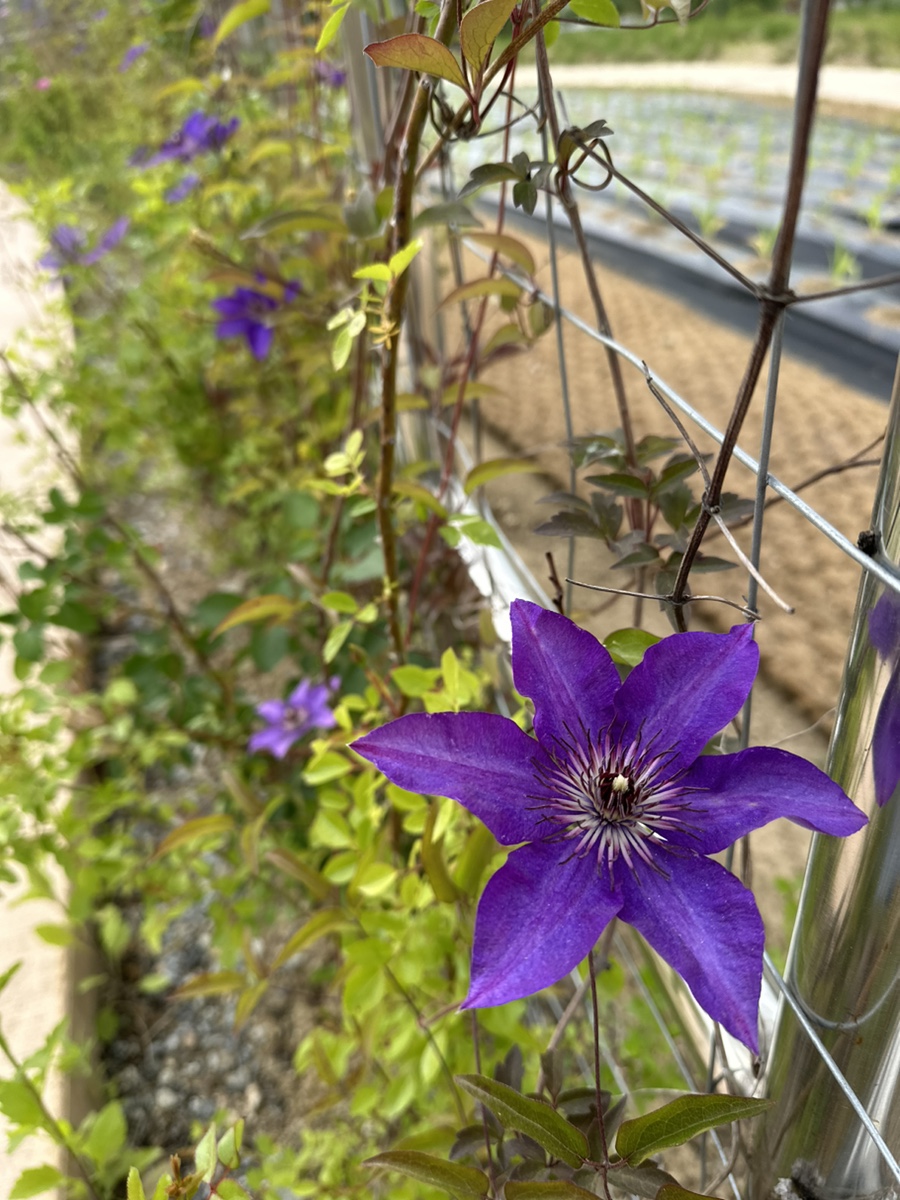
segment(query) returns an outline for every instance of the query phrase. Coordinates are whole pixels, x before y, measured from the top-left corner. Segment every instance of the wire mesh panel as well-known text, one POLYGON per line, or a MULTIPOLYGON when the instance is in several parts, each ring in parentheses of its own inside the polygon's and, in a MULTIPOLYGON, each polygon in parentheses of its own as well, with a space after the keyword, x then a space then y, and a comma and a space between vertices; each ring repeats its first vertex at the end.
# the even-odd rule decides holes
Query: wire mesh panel
MULTIPOLYGON (((534 341, 547 314, 555 318, 554 378, 540 382, 557 400, 538 425, 546 441, 568 445, 617 424, 625 459, 635 462, 634 380, 658 429, 678 438, 703 478, 704 496, 690 532, 648 593, 643 562, 634 557, 630 588, 598 568, 597 544, 576 560, 574 536, 557 555, 563 576, 551 575, 561 605, 578 604, 572 580, 611 595, 626 593, 636 625, 661 608, 678 630, 697 612, 717 626, 791 610, 762 571, 769 505, 782 501, 797 518, 792 536, 820 556, 826 541, 865 572, 850 638, 850 658, 830 755, 834 775, 874 819, 852 844, 818 840, 809 866, 790 965, 784 980, 769 959, 762 1006, 770 1057, 754 1065, 735 1041, 710 1028, 675 982, 671 988, 690 1050, 670 1040, 670 1050, 688 1087, 769 1091, 781 1103, 761 1129, 749 1180, 716 1137, 701 1186, 727 1184, 734 1195, 766 1196, 775 1188, 804 1198, 872 1194, 900 1178, 895 1158, 898 1140, 896 993, 898 966, 895 807, 882 807, 900 782, 900 699, 895 684, 900 642, 900 585, 897 500, 900 403, 895 399, 870 537, 857 543, 771 471, 788 314, 800 306, 834 303, 900 284, 897 270, 800 294, 792 288, 792 264, 807 172, 828 12, 827 0, 807 0, 804 15, 796 99, 782 188, 768 180, 766 202, 774 209, 770 270, 755 278, 711 241, 716 212, 691 220, 632 177, 619 169, 601 113, 573 124, 554 84, 541 38, 537 44, 537 91, 516 90, 514 69, 498 79, 492 152, 478 138, 484 132, 435 88, 429 113, 436 132, 420 173, 420 204, 449 221, 450 241, 435 235, 408 308, 404 387, 419 393, 425 375, 445 401, 439 412, 404 419, 401 429, 415 458, 456 464, 458 479, 486 455, 492 432, 478 372, 479 350, 503 336, 483 324, 487 297, 528 298, 517 311, 525 342, 534 341), (595 250, 578 194, 602 193, 612 184, 704 259, 710 280, 723 276, 757 306, 755 334, 740 373, 732 362, 736 396, 724 421, 705 412, 703 376, 687 391, 663 379, 640 341, 618 341, 593 261, 595 250), (740 559, 747 583, 699 610, 693 572, 713 536, 740 559), (731 532, 724 489, 736 463, 755 475, 746 550, 731 532), (507 209, 508 202, 544 218, 543 229, 516 223, 515 234, 530 246, 538 239, 549 268, 549 287, 535 285, 533 265, 498 240, 522 214, 507 209), (579 429, 573 402, 572 332, 577 331, 580 357, 591 355, 594 424, 579 429), (589 320, 564 303, 559 244, 567 238, 585 272, 589 320), (459 199, 502 181, 499 203, 475 210, 491 233, 464 240, 469 216, 459 199), (749 413, 759 441, 749 450, 744 439, 749 413), (460 304, 448 310, 441 297, 454 288, 460 304), (486 159, 495 160, 493 176, 476 176, 486 159), (457 444, 463 424, 470 438, 468 453, 457 444)), ((539 586, 504 538, 501 548, 467 552, 499 614, 515 594, 539 595, 539 586)), ((376 156, 373 129, 389 129, 398 91, 358 66, 352 83, 361 145, 370 164, 376 156)), ((490 515, 437 470, 434 481, 446 503, 463 515, 490 515)), ((658 1007, 629 941, 619 940, 617 951, 652 1010, 658 1007)), ((749 703, 739 731, 742 747, 752 741, 749 703)), ((574 458, 566 459, 568 492, 577 491, 574 458)), ((611 1052, 609 1069, 623 1090, 628 1084, 611 1052)), ((522 389, 514 400, 524 412, 536 400, 522 389)), ((656 1013, 667 1037, 671 1014, 656 1013)), ((849 613, 852 587, 843 589, 841 601, 849 613)), ((841 465, 847 470, 864 458, 862 452, 841 465)), ((513 420, 506 433, 515 447, 517 429, 513 420)))

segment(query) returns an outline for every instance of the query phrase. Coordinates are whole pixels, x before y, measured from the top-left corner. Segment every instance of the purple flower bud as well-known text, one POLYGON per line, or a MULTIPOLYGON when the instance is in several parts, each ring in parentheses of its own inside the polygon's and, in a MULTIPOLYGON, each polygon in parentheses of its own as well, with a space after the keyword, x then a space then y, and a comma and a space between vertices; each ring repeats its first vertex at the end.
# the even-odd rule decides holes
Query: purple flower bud
POLYGON ((125 72, 132 66, 134 62, 147 52, 149 48, 149 43, 143 42, 131 46, 126 52, 118 68, 119 72, 125 72))

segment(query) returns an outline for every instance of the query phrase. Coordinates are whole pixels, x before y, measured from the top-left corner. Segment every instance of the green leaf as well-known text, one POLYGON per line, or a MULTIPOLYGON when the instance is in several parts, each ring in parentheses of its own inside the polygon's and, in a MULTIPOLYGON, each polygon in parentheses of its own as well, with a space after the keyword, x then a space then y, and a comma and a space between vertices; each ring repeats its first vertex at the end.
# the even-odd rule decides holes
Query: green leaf
POLYGON ((302 949, 325 935, 347 927, 349 923, 343 910, 335 908, 325 908, 317 911, 286 942, 272 963, 273 970, 281 966, 302 949))
POLYGON ((350 4, 345 4, 337 9, 326 21, 316 45, 315 52, 320 55, 334 39, 339 31, 350 4))
POLYGON ((402 1150, 383 1153, 364 1161, 364 1166, 393 1170, 447 1192, 456 1197, 479 1199, 489 1193, 489 1180, 483 1172, 474 1168, 451 1162, 415 1150, 402 1150))
POLYGON ((695 1136, 724 1124, 757 1115, 772 1106, 772 1100, 730 1096, 687 1094, 641 1117, 623 1123, 617 1134, 616 1151, 632 1165, 637 1165, 645 1159, 667 1148, 683 1144, 695 1136))
POLYGON ((476 72, 480 72, 489 55, 495 40, 506 24, 518 0, 484 0, 467 12, 460 24, 459 35, 462 52, 466 60, 476 72))
POLYGON ((611 472, 603 475, 594 475, 586 477, 586 481, 594 486, 609 489, 618 495, 646 499, 650 490, 648 484, 639 478, 626 472, 611 472))
POLYGON ((442 308, 450 304, 484 296, 498 296, 518 299, 522 293, 522 288, 510 279, 483 279, 465 283, 451 291, 442 301, 438 308, 442 308))
POLYGON ((473 514, 453 516, 449 524, 440 530, 440 534, 448 544, 454 547, 458 545, 461 535, 465 536, 476 545, 486 545, 502 550, 503 545, 494 527, 486 520, 473 514))
POLYGON ((126 1194, 127 1200, 146 1200, 141 1178, 140 1173, 136 1167, 132 1166, 129 1171, 127 1179, 126 1190, 126 1194))
POLYGON ((643 630, 635 628, 626 628, 612 632, 602 642, 615 662, 633 668, 641 661, 647 648, 658 642, 660 638, 643 630))
POLYGON ((642 544, 615 563, 613 569, 625 567, 644 566, 658 562, 660 557, 658 551, 654 546, 647 544, 642 544))
POLYGON ((170 832, 159 844, 152 858, 157 859, 177 848, 197 842, 209 836, 230 832, 234 827, 234 819, 226 814, 216 814, 209 816, 191 819, 170 832))
POLYGON ((229 970, 202 973, 189 980, 176 989, 173 996, 179 999, 218 995, 225 995, 240 990, 246 983, 246 978, 241 972, 229 970))
POLYGON ((618 28, 620 24, 619 12, 611 0, 571 0, 569 7, 578 17, 597 25, 618 28))
POLYGON ((541 468, 532 460, 503 457, 482 462, 468 472, 463 485, 466 495, 471 495, 477 488, 494 479, 512 474, 539 472, 541 468))
POLYGON ((215 1194, 219 1200, 251 1200, 249 1193, 235 1179, 226 1177, 217 1184, 215 1194))
POLYGON ((84 1144, 85 1151, 91 1159, 101 1167, 109 1163, 114 1159, 125 1144, 127 1133, 125 1117, 121 1104, 117 1101, 113 1101, 104 1106, 94 1120, 84 1144))
POLYGON ((284 848, 276 848, 266 851, 264 858, 280 871, 303 884, 316 900, 325 900, 333 890, 328 880, 319 872, 305 863, 298 855, 284 848))
POLYGON ((19 1125, 43 1127, 45 1119, 39 1101, 32 1088, 22 1081, 13 1079, 0 1081, 0 1111, 11 1123, 19 1125))
POLYGON ((438 669, 430 668, 424 668, 414 665, 404 665, 393 670, 392 675, 393 682, 403 695, 412 698, 418 698, 430 691, 436 686, 441 674, 438 669))
POLYGON ((674 1183, 663 1186, 657 1194, 656 1200, 709 1200, 709 1197, 685 1189, 678 1184, 674 1183))
MULTIPOLYGON (((18 1178, 9 1194, 9 1200, 28 1200, 60 1186, 67 1179, 56 1167, 49 1165, 25 1169, 18 1178)), ((129 1188, 128 1200, 144 1200, 143 1192, 137 1193, 133 1196, 129 1188)))
POLYGON ((346 641, 353 627, 353 620, 340 621, 330 630, 322 652, 323 660, 326 664, 330 664, 335 658, 346 641))
POLYGON ((413 230, 417 231, 422 228, 433 226, 444 226, 473 227, 482 225, 482 221, 477 217, 464 205, 458 201, 450 201, 430 206, 420 211, 413 221, 413 230))
POLYGON ((459 193, 459 200, 463 199, 484 187, 501 182, 518 180, 522 177, 518 169, 510 163, 506 162, 482 164, 473 169, 467 182, 459 193))
POLYGON ((390 257, 388 264, 392 277, 396 278, 405 271, 424 246, 424 241, 420 238, 415 238, 390 257))
POLYGON ((211 47, 214 52, 223 40, 248 21, 269 12, 270 6, 270 0, 242 0, 229 10, 221 20, 212 40, 211 47))
POLYGON ((243 1117, 231 1126, 218 1142, 217 1153, 219 1160, 228 1170, 235 1170, 240 1164, 240 1153, 245 1123, 243 1117))
POLYGON ((379 282, 390 283, 393 277, 390 267, 384 263, 373 263, 359 269, 353 273, 353 277, 357 279, 365 279, 379 282))
POLYGON ((535 533, 546 536, 584 537, 602 538, 603 534, 595 520, 590 516, 584 513, 571 511, 554 514, 549 521, 543 523, 535 529, 535 533))
POLYGON ((411 33, 397 36, 378 43, 373 43, 365 47, 364 51, 378 67, 388 66, 417 71, 442 78, 466 91, 466 82, 460 66, 449 49, 436 39, 420 34, 411 33))
POLYGON ((214 1121, 207 1129, 195 1150, 195 1169, 206 1183, 210 1183, 217 1168, 216 1141, 216 1129, 214 1121))
POLYGON ((617 1190, 637 1196, 645 1200, 655 1200, 661 1187, 676 1183, 674 1177, 653 1164, 645 1163, 639 1167, 633 1167, 623 1163, 617 1163, 609 1173, 609 1181, 617 1190))
POLYGON ((274 617, 284 622, 297 612, 299 605, 287 597, 279 594, 269 594, 252 598, 237 605, 226 618, 219 623, 210 635, 214 638, 228 630, 244 623, 253 622, 274 617))
POLYGON ((568 1181, 510 1181, 504 1185, 504 1195, 507 1200, 583 1200, 587 1197, 596 1200, 596 1194, 568 1181))
POLYGON ((517 1130, 535 1141, 550 1154, 573 1167, 580 1167, 588 1154, 588 1144, 583 1134, 545 1103, 525 1097, 513 1089, 481 1075, 462 1075, 456 1077, 457 1082, 468 1093, 491 1110, 504 1127, 517 1130))

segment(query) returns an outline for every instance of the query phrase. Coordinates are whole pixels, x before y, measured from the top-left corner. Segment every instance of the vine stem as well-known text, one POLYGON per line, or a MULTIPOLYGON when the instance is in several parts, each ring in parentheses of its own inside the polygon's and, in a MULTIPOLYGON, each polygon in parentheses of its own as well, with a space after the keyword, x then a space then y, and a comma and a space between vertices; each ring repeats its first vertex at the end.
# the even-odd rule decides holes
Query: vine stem
POLYGON ((23 1065, 16 1057, 5 1036, 0 1031, 0 1049, 15 1072, 17 1081, 27 1088, 38 1106, 45 1121, 45 1128, 60 1148, 66 1153, 77 1168, 83 1179, 90 1196, 97 1200, 103 1200, 95 1184, 93 1172, 78 1152, 72 1139, 60 1122, 49 1111, 40 1091, 24 1069, 23 1065))
POLYGON ((604 1120, 601 1081, 600 1044, 599 1027, 599 1008, 595 972, 594 952, 592 948, 588 955, 588 970, 591 992, 593 1025, 595 1088, 597 1118, 600 1135, 602 1152, 601 1173, 606 1200, 611 1200, 608 1181, 609 1162, 609 1153, 604 1120))
POLYGON ((808 0, 803 30, 801 60, 787 188, 780 231, 774 250, 770 275, 760 302, 760 312, 756 335, 700 513, 683 556, 672 592, 673 618, 679 631, 685 631, 684 602, 688 593, 688 577, 710 523, 720 504, 724 481, 766 357, 770 346, 779 314, 785 305, 797 224, 805 179, 816 101, 819 73, 825 48, 830 0, 808 0))
MULTIPOLYGON (((400 336, 411 274, 408 268, 394 282, 385 300, 385 325, 391 332, 384 344, 382 364, 380 465, 376 489, 376 514, 384 557, 389 629, 395 655, 401 663, 405 657, 405 646, 401 627, 398 588, 397 546, 392 506, 397 425, 397 378, 400 350, 400 336)), ((421 80, 416 90, 400 150, 391 223, 390 254, 395 253, 410 242, 412 231, 413 203, 418 155, 429 111, 431 84, 421 80)), ((453 0, 444 0, 434 37, 446 44, 455 26, 456 9, 453 0)))

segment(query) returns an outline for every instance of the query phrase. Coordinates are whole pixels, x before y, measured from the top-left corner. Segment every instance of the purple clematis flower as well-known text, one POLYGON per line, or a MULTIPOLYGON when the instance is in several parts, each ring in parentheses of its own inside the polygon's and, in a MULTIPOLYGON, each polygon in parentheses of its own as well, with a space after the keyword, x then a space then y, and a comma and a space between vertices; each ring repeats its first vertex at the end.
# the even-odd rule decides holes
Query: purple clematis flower
POLYGON ((219 338, 244 337, 255 359, 260 362, 267 357, 274 338, 274 330, 269 322, 272 314, 280 308, 282 303, 289 303, 299 294, 299 283, 290 282, 284 286, 282 302, 267 294, 252 288, 238 287, 228 296, 213 301, 212 305, 223 318, 217 324, 216 333, 219 338))
POLYGON ((321 59, 317 59, 314 65, 314 69, 316 77, 327 86, 335 89, 345 86, 347 77, 346 71, 331 64, 321 59))
POLYGON ((96 263, 118 244, 125 235, 130 225, 129 218, 119 218, 99 240, 93 249, 85 251, 86 237, 82 230, 65 224, 56 227, 50 235, 52 249, 38 260, 40 266, 50 270, 61 271, 67 266, 76 265, 90 266, 96 263))
POLYGON ((869 614, 869 640, 880 658, 891 667, 891 673, 880 703, 873 731, 872 754, 876 801, 881 807, 891 799, 900 783, 900 596, 891 591, 885 591, 869 614))
POLYGON ((170 161, 189 162, 200 154, 221 150, 225 143, 239 127, 241 121, 236 117, 224 124, 200 111, 196 111, 187 118, 178 132, 160 146, 156 152, 137 165, 151 166, 170 161))
POLYGON ((737 714, 752 687, 759 655, 748 624, 723 635, 696 632, 674 635, 651 647, 623 684, 608 652, 591 634, 557 614, 520 599, 511 608, 515 688, 534 702, 534 740, 503 716, 480 713, 406 715, 353 742, 353 748, 402 788, 454 798, 481 819, 502 845, 517 847, 484 888, 476 918, 470 987, 463 1008, 489 1007, 524 997, 560 980, 586 956, 614 916, 632 925, 686 981, 701 1007, 753 1051, 758 1051, 757 1019, 765 931, 752 895, 731 873, 708 857, 780 815, 814 830, 849 836, 867 821, 838 786, 814 766, 782 750, 755 747, 732 755, 700 757, 705 744, 737 714))
POLYGON ((118 69, 120 73, 127 71, 133 64, 149 50, 149 43, 143 42, 131 46, 126 52, 121 61, 118 69))
POLYGON ((257 707, 257 713, 267 724, 266 728, 253 734, 248 743, 249 752, 265 751, 280 759, 285 757, 292 745, 312 729, 331 729, 337 724, 328 703, 329 688, 325 685, 314 685, 305 679, 295 688, 286 701, 273 700, 264 702, 257 707))
POLYGON ((199 175, 193 172, 188 174, 177 184, 170 189, 164 194, 164 198, 167 203, 172 204, 177 203, 186 198, 201 182, 199 175))

